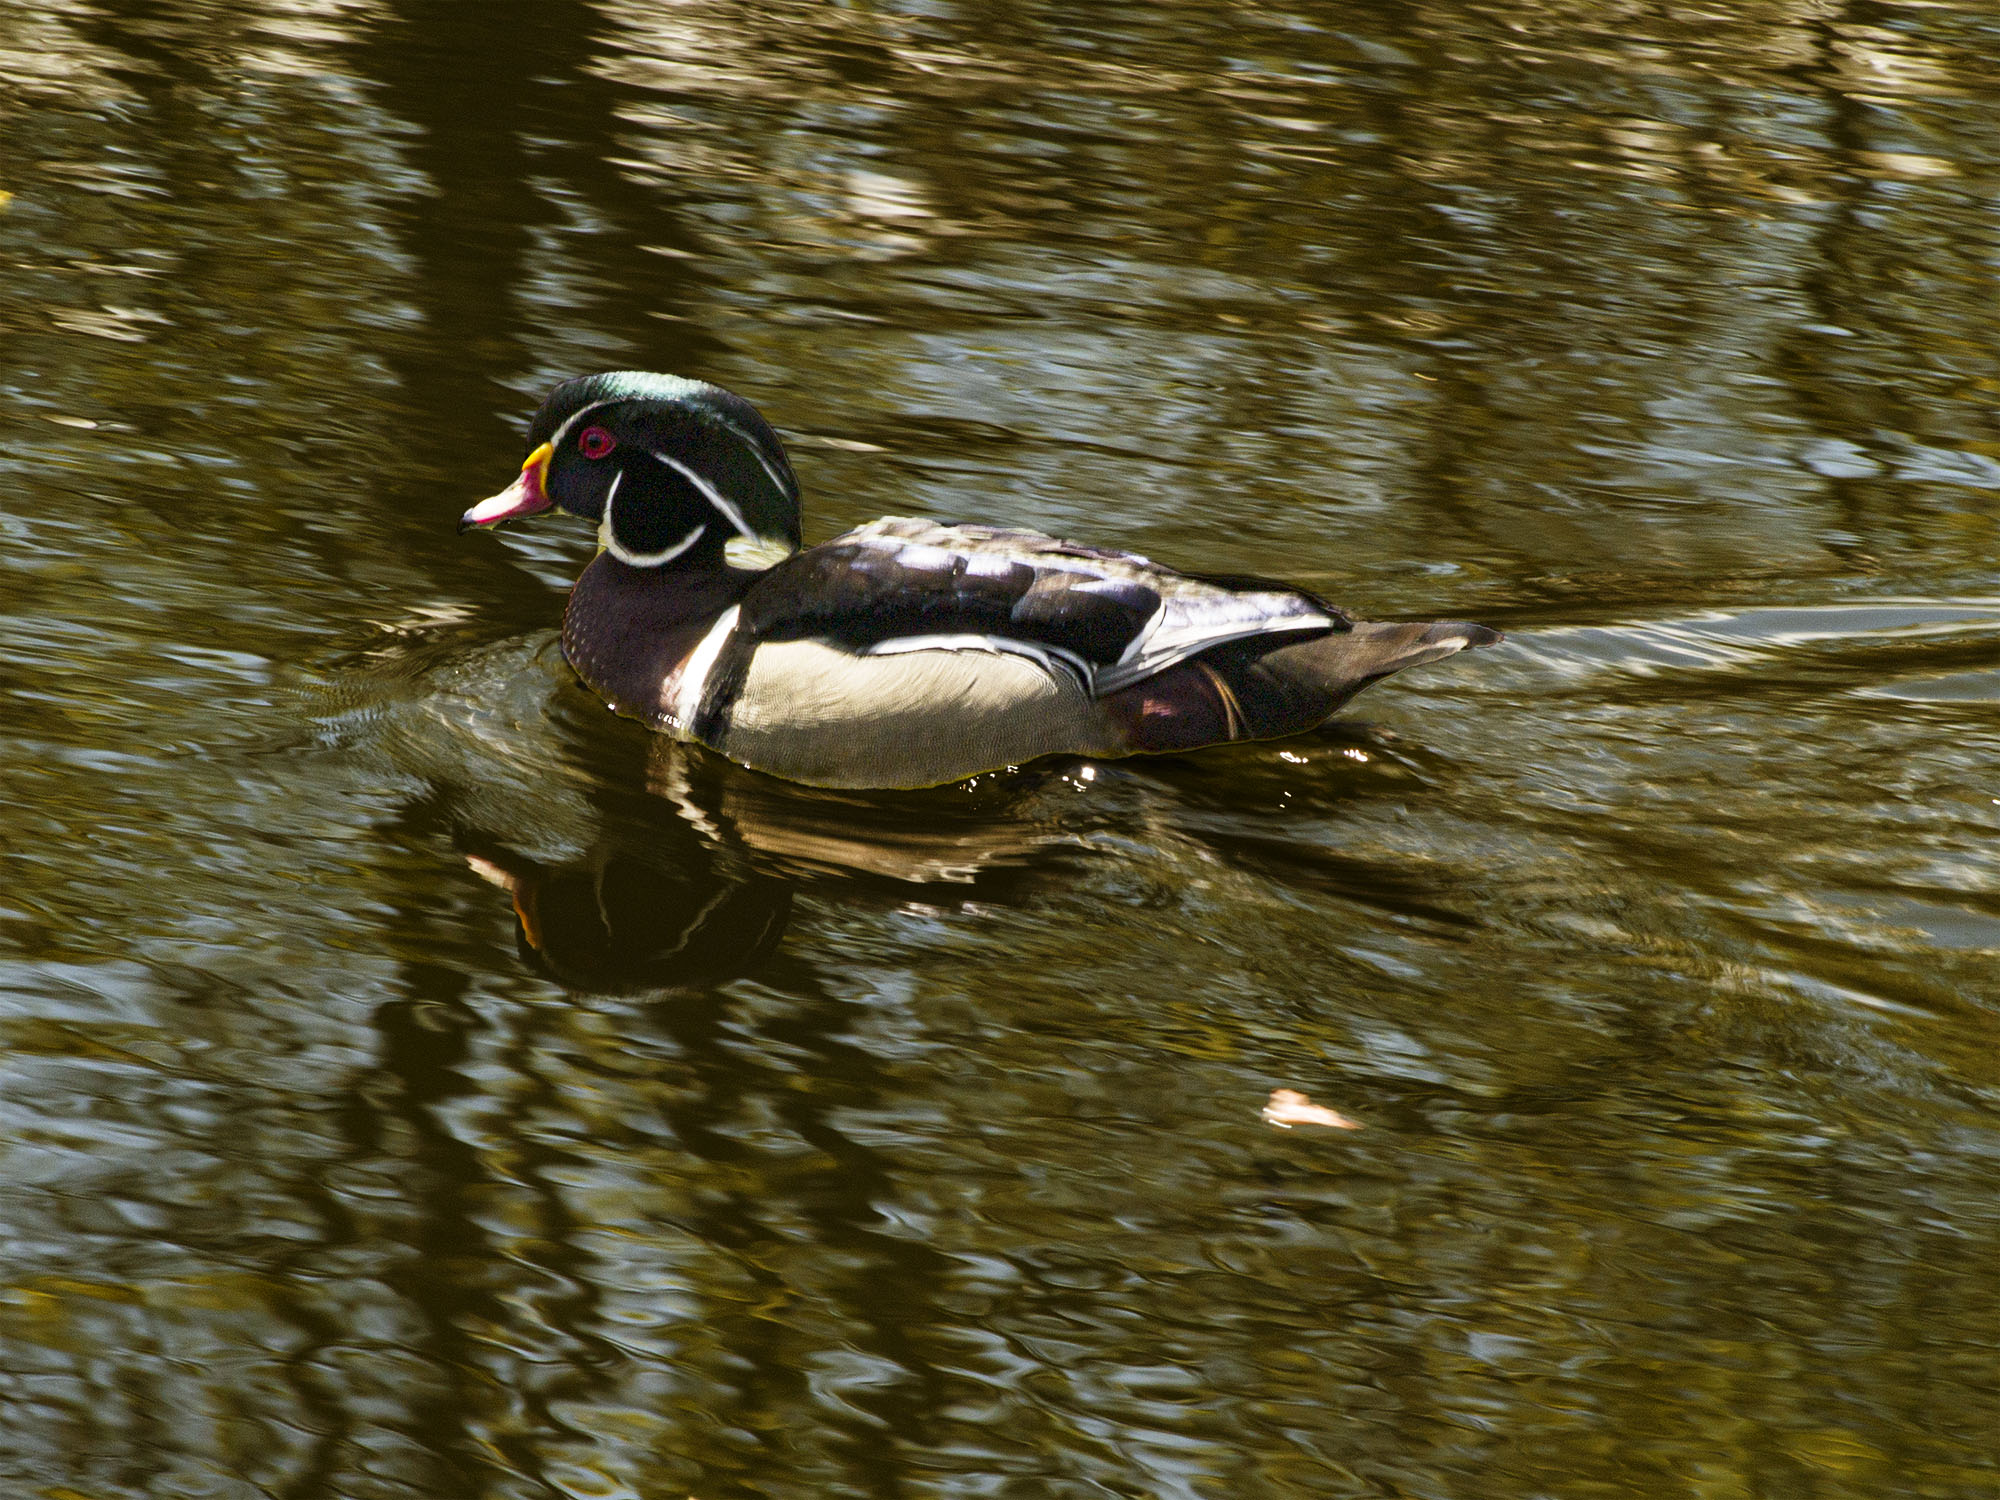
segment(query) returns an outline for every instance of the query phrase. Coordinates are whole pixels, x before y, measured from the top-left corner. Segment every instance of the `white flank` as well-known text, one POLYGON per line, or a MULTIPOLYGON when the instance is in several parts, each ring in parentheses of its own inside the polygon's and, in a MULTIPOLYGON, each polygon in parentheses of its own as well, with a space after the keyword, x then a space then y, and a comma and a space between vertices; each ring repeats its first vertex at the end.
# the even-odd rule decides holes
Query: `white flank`
POLYGON ((1094 667, 1082 657, 1051 645, 982 634, 933 634, 893 637, 864 648, 861 655, 885 655, 934 650, 951 651, 972 651, 1021 656, 1034 661, 1051 674, 1063 672, 1076 679, 1087 692, 1093 688, 1094 667))
POLYGON ((684 735, 691 735, 693 720, 699 710, 709 673, 739 618, 741 606, 731 606, 718 619, 687 659, 681 670, 674 699, 668 715, 675 728, 684 735))

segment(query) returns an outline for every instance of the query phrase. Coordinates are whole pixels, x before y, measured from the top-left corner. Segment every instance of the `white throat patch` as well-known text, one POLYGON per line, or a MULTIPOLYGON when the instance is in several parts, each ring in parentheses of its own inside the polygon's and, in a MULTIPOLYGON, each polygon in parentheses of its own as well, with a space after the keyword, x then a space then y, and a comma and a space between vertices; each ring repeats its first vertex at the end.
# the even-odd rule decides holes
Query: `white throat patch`
POLYGON ((603 514, 598 529, 599 546, 629 566, 645 568, 659 566, 684 553, 700 539, 708 528, 707 523, 697 525, 675 545, 650 553, 634 553, 617 541, 612 519, 615 497, 624 476, 622 469, 614 477, 606 496, 603 514))

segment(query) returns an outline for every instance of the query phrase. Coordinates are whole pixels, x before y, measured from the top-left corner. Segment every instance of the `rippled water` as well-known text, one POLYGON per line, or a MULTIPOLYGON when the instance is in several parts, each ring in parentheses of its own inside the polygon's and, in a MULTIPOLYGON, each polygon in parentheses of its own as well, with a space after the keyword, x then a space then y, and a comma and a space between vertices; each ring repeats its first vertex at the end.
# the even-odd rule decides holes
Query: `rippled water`
POLYGON ((2000 20, 1980 3, 1750 3, 1708 13, 1632 6, 861 3, 55 0, 0 9, 0 685, 0 1476, 9 1495, 81 1497, 833 1496, 1982 1497, 2000 1492, 2000 424, 2000 20), (591 540, 572 524, 457 539, 454 518, 512 472, 527 411, 556 378, 615 365, 695 373, 749 395, 793 445, 813 537, 895 511, 1034 526, 1211 569, 1290 575, 1370 615, 1485 619, 1510 644, 1381 687, 1323 735, 1171 761, 1054 764, 917 797, 809 794, 653 743, 571 682, 550 631, 591 540), (1276 1129, 1258 1113, 1273 1088, 1300 1089, 1362 1127, 1276 1129))

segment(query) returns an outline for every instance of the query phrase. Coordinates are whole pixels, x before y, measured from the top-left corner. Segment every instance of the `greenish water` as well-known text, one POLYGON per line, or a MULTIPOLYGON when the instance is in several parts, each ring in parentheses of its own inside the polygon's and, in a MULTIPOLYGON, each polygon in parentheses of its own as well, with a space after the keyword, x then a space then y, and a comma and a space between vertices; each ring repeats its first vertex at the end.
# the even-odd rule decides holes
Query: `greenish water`
POLYGON ((0 1490, 25 1497, 1473 1497, 1992 1497, 2000 1484, 2000 19, 1981 3, 1751 3, 1703 13, 1592 4, 1103 4, 65 0, 0 15, 0 1212, 0 1490), (792 443, 814 539, 885 512, 1034 526, 1196 567, 1292 576, 1371 616, 1486 620, 1510 643, 1378 688, 1324 735, 1177 760, 1051 766, 913 798, 810 795, 649 743, 568 679, 550 632, 591 540, 573 523, 457 538, 457 514, 508 479, 538 393, 566 374, 622 365, 706 376, 754 399, 792 443), (1300 1089, 1363 1127, 1275 1129, 1259 1113, 1273 1088, 1300 1089))

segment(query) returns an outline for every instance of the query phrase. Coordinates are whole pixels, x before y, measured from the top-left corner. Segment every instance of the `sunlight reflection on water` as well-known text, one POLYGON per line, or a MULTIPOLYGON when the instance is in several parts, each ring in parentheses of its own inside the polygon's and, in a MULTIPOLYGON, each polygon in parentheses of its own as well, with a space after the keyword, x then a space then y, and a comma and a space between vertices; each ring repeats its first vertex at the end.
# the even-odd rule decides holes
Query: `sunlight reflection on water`
POLYGON ((1982 7, 1759 4, 1700 18, 1577 7, 1261 8, 548 3, 477 28, 437 0, 271 6, 109 0, 0 15, 0 352, 6 891, 0 893, 0 1472, 25 1495, 1114 1495, 1991 1494, 2000 1406, 1994 954, 2000 949, 1992 208, 2000 36, 1982 7), (1035 526, 1197 567, 1294 577, 1372 616, 1487 619, 1510 643, 1381 689, 1322 735, 1168 761, 1045 765, 910 799, 815 795, 648 741, 573 683, 549 635, 591 540, 576 526, 457 539, 452 520, 517 466, 523 420, 554 379, 611 365, 679 370, 740 389, 792 442, 813 539, 885 512, 1035 526), (1275 1130, 1259 1113, 1286 1088, 1362 1128, 1275 1130))

